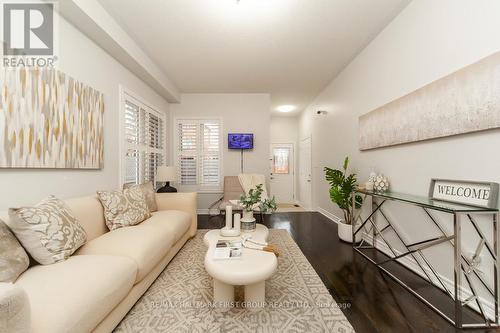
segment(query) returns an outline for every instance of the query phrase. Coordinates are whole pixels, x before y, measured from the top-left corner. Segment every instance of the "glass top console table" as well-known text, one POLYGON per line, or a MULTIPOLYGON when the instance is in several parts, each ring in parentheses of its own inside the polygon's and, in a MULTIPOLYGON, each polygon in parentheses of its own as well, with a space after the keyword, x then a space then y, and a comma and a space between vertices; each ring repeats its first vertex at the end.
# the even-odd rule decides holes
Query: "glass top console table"
POLYGON ((364 197, 363 203, 366 204, 367 198, 371 196, 371 210, 356 210, 353 226, 353 240, 360 233, 365 233, 360 243, 353 243, 353 248, 452 324, 458 328, 474 328, 499 327, 499 304, 498 257, 499 253, 498 238, 498 221, 499 213, 497 209, 477 207, 435 200, 425 197, 393 192, 380 193, 358 189, 357 194, 364 197), (426 222, 435 226, 438 233, 431 237, 417 242, 410 242, 403 237, 401 227, 385 210, 386 203, 391 201, 413 206, 423 210, 426 222), (410 260, 420 269, 418 275, 429 282, 431 288, 439 288, 447 302, 440 301, 438 305, 433 303, 429 293, 422 293, 396 273, 401 271, 400 261, 405 258, 410 260), (443 243, 451 244, 453 252, 453 279, 448 279, 440 274, 423 251, 443 243), (463 253, 462 235, 464 223, 469 223, 477 236, 478 242, 474 253, 468 255, 463 253), (453 233, 449 232, 436 218, 435 211, 452 215, 453 233), (483 255, 489 256, 493 272, 488 275, 481 271, 480 262, 483 255), (487 235, 482 227, 486 221, 478 221, 479 215, 490 223, 493 235, 487 235), (387 237, 388 231, 392 231, 392 237, 387 237), (386 250, 381 250, 378 245, 382 245, 386 250), (363 214, 368 216, 363 219, 363 214), (395 265, 400 267, 395 270, 395 265))

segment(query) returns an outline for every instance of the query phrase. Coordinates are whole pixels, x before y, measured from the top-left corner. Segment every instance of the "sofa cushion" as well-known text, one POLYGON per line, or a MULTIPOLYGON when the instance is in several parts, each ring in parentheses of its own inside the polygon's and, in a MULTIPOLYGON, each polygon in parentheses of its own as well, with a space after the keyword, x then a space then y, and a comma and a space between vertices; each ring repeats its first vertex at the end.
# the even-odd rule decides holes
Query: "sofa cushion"
POLYGON ((79 197, 65 200, 66 203, 87 233, 87 241, 89 241, 100 236, 105 233, 110 232, 106 225, 104 217, 104 210, 101 203, 95 194, 94 196, 79 197))
POLYGON ((71 211, 69 207, 62 201, 53 196, 50 196, 33 207, 25 207, 13 209, 9 209, 9 227, 23 246, 38 263, 46 265, 65 260, 87 241, 87 237, 85 231, 71 211))
POLYGON ((0 283, 0 332, 30 333, 30 324, 31 320, 29 299, 26 293, 22 288, 10 283, 0 283))
POLYGON ((23 248, 4 222, 0 219, 0 282, 12 282, 16 280, 20 274, 24 272, 29 267, 29 257, 23 248))
POLYGON ((65 261, 50 265, 39 265, 32 267, 20 276, 15 284, 25 290, 29 297, 31 308, 31 327, 33 333, 46 332, 56 333, 61 332, 89 332, 97 326, 129 292, 133 285, 137 268, 136 264, 129 258, 113 256, 73 256, 65 261))
POLYGON ((173 210, 169 210, 167 211, 160 211, 154 212, 150 218, 142 223, 144 225, 151 225, 155 224, 160 225, 164 228, 170 230, 174 235, 174 244, 188 231, 191 223, 191 217, 186 213, 181 211, 173 210))
POLYGON ((138 187, 143 193, 144 194, 147 205, 150 212, 154 212, 158 210, 156 199, 155 191, 152 180, 149 182, 144 183, 138 185, 134 183, 126 183, 123 185, 123 189, 127 189, 133 187, 138 187))
POLYGON ((138 225, 118 229, 107 233, 89 242, 81 248, 76 254, 79 255, 112 255, 125 256, 134 259, 138 267, 138 270, 135 282, 138 283, 152 270, 169 251, 173 244, 182 237, 182 235, 188 231, 190 224, 190 218, 188 214, 178 211, 159 211, 154 213, 151 218, 138 225))
POLYGON ((142 191, 139 187, 132 187, 121 191, 98 191, 97 194, 100 201, 104 209, 104 215, 107 227, 111 230, 119 229, 119 228, 136 225, 150 217, 151 215, 146 202, 146 199, 142 191))

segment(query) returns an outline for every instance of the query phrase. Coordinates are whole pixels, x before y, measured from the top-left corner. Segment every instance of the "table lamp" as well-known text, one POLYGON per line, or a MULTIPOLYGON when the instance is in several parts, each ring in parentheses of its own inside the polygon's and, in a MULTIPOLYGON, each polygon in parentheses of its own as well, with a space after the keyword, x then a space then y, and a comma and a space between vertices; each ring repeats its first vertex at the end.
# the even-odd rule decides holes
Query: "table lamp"
POLYGON ((157 190, 157 193, 168 193, 177 192, 176 188, 170 186, 170 181, 175 181, 176 179, 176 171, 175 167, 171 166, 160 166, 157 170, 157 174, 156 181, 159 182, 165 182, 165 186, 162 187, 157 190))

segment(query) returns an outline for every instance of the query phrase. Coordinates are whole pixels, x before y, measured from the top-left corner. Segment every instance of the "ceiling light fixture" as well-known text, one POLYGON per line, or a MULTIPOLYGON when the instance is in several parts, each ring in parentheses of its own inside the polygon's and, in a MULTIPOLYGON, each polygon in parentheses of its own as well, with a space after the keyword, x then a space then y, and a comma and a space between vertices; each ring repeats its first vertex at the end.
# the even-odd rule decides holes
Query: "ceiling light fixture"
POLYGON ((278 107, 277 106, 277 111, 285 113, 291 112, 295 110, 296 108, 296 106, 292 105, 282 105, 278 107))

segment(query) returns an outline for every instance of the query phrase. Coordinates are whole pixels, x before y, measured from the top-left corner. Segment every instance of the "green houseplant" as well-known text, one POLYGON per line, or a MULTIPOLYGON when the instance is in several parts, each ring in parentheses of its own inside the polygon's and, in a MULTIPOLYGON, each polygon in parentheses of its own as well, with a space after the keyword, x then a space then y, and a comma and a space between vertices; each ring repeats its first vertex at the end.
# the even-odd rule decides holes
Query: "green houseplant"
POLYGON ((361 208, 363 199, 360 195, 356 195, 355 193, 357 178, 355 173, 348 174, 347 171, 349 163, 349 158, 346 157, 343 163, 342 170, 326 167, 324 168, 326 180, 329 182, 330 186, 329 192, 331 201, 337 205, 342 210, 344 219, 339 224, 339 236, 343 241, 352 242, 352 225, 354 217, 353 204, 353 196, 355 200, 355 208, 357 209, 361 208))
POLYGON ((277 208, 276 202, 274 197, 270 199, 266 199, 262 200, 263 184, 258 184, 255 189, 250 189, 249 194, 244 194, 240 196, 240 205, 243 206, 243 218, 241 219, 242 225, 242 230, 246 230, 251 231, 255 229, 255 219, 253 216, 253 210, 259 207, 260 213, 274 212, 277 208), (248 224, 247 226, 244 224, 248 224))

